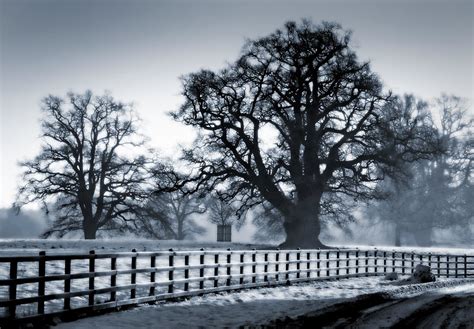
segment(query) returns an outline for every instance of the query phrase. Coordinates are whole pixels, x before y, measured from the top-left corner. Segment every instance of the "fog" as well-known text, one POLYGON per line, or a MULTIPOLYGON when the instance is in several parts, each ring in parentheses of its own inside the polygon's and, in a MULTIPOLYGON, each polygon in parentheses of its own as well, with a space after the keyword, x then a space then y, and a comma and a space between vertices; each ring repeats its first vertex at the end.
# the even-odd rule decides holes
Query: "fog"
POLYGON ((47 227, 47 221, 43 213, 39 211, 27 210, 18 213, 13 209, 4 208, 0 210, 0 238, 6 239, 17 238, 38 238, 47 227))

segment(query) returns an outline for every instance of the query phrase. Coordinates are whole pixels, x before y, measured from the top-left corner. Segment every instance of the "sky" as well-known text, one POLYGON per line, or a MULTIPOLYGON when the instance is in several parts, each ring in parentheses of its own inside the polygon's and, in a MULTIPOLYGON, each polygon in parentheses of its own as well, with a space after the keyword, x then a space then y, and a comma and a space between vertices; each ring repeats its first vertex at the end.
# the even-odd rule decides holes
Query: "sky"
POLYGON ((193 138, 192 131, 171 119, 166 113, 177 109, 181 101, 179 76, 204 68, 217 69, 236 59, 245 40, 265 36, 283 25, 285 21, 309 18, 317 23, 323 20, 339 22, 344 28, 353 30, 353 46, 361 59, 371 61, 373 70, 379 74, 387 88, 397 93, 410 92, 426 99, 437 97, 443 92, 452 93, 473 100, 474 55, 473 0, 399 0, 270 1, 202 0, 149 1, 93 0, 0 0, 0 208, 10 206, 14 200, 21 173, 17 163, 36 156, 40 145, 40 100, 49 94, 63 96, 69 91, 82 92, 89 89, 99 94, 109 90, 115 98, 125 102, 133 102, 136 110, 142 119, 142 132, 150 137, 150 144, 160 149, 163 155, 173 156, 177 151, 177 144, 188 144, 193 138))

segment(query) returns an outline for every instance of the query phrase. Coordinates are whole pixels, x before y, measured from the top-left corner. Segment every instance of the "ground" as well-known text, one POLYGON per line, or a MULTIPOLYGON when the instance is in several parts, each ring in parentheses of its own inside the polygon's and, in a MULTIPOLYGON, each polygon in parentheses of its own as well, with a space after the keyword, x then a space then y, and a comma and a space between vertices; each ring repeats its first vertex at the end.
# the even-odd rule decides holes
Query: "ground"
MULTIPOLYGON (((62 323, 57 326, 58 329, 133 328, 230 328, 267 326, 274 327, 289 326, 296 329, 305 323, 305 317, 313 317, 316 322, 311 323, 311 328, 321 327, 321 314, 332 314, 326 321, 328 329, 338 325, 342 328, 352 327, 350 326, 359 319, 363 319, 353 328, 378 328, 385 325, 390 317, 395 325, 404 319, 409 320, 411 315, 418 310, 424 311, 425 303, 434 303, 445 298, 460 298, 464 293, 472 297, 467 303, 472 302, 474 294, 474 280, 458 286, 455 280, 442 280, 433 284, 423 284, 400 287, 389 283, 381 277, 359 278, 335 281, 315 282, 306 284, 247 290, 233 293, 214 294, 193 298, 180 302, 138 307, 131 310, 83 319, 68 323, 62 323), (351 313, 357 304, 362 305, 356 314, 351 313), (438 287, 449 286, 445 288, 438 287)), ((468 317, 469 313, 459 313, 460 318, 468 317)))
POLYGON ((361 296, 347 301, 342 301, 334 305, 313 311, 299 317, 279 319, 269 322, 267 326, 299 328, 353 328, 364 329, 383 328, 402 329, 406 328, 429 329, 442 329, 474 328, 474 284, 470 283, 460 286, 434 290, 408 296, 397 296, 397 294, 383 294, 379 293, 361 296))

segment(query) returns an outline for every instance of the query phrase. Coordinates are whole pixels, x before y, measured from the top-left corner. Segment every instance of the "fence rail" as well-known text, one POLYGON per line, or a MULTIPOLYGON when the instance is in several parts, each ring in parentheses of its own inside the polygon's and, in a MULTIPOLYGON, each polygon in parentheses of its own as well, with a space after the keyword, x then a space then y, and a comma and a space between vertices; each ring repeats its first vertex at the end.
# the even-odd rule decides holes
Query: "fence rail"
POLYGON ((223 291, 276 285, 307 281, 381 275, 391 272, 402 274, 412 274, 415 266, 421 263, 429 265, 437 277, 474 278, 474 255, 459 255, 394 251, 349 249, 313 250, 202 250, 196 251, 174 251, 101 253, 48 255, 44 251, 35 256, 0 257, 0 321, 32 320, 49 315, 60 315, 72 312, 104 309, 223 291))

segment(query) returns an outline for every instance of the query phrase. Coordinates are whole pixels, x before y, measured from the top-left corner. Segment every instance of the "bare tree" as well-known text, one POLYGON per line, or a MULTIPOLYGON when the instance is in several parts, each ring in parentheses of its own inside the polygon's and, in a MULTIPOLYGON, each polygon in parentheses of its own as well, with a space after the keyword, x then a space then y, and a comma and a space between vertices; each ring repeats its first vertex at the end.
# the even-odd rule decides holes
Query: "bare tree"
POLYGON ((218 225, 236 225, 238 229, 242 226, 243 222, 240 218, 238 211, 238 207, 231 202, 224 201, 215 196, 210 198, 208 202, 209 220, 212 223, 218 225))
MULTIPOLYGON (((467 111, 466 102, 458 97, 442 95, 435 103, 432 125, 436 129, 442 152, 435 154, 430 160, 422 160, 406 165, 408 176, 404 177, 392 177, 381 183, 380 188, 386 191, 389 195, 387 199, 377 203, 369 209, 369 213, 375 218, 380 218, 394 225, 395 244, 400 245, 403 236, 413 235, 417 244, 425 246, 433 245, 433 234, 435 229, 448 229, 455 230, 458 237, 472 237, 472 228, 474 224, 471 199, 473 198, 473 175, 472 164, 474 160, 472 130, 474 121, 467 111)), ((411 96, 405 96, 404 106, 410 106, 415 98, 411 96)), ((423 107, 427 107, 426 102, 423 107)))
POLYGON ((350 46, 350 34, 332 22, 316 25, 304 20, 300 25, 289 21, 282 30, 246 44, 239 59, 219 72, 204 70, 183 77, 184 104, 173 115, 176 120, 199 129, 200 134, 192 148, 183 154, 191 173, 185 180, 195 190, 215 190, 222 200, 238 199, 242 211, 267 201, 283 216, 286 240, 281 246, 311 248, 323 246, 319 239, 321 228, 321 209, 331 209, 331 204, 324 205, 325 195, 342 194, 358 199, 374 197, 375 183, 384 178, 385 173, 399 171, 405 161, 413 161, 432 152, 429 145, 433 132, 411 118, 402 129, 393 129, 392 124, 402 114, 396 106, 391 106, 392 96, 382 92, 382 85, 367 63, 360 63, 350 46))
POLYGON ((54 216, 53 226, 43 235, 48 236, 56 234, 60 237, 74 230, 82 230, 86 239, 95 239, 98 230, 124 230, 132 219, 137 203, 142 202, 146 197, 147 174, 146 170, 149 160, 144 156, 131 156, 144 145, 144 139, 136 133, 136 119, 131 106, 116 101, 109 95, 95 96, 88 90, 83 94, 69 93, 65 99, 54 96, 47 96, 42 103, 42 139, 43 143, 40 153, 32 160, 21 163, 24 170, 24 184, 19 190, 17 206, 36 201, 42 201, 45 205, 49 205, 47 211, 54 216))
POLYGON ((150 237, 158 239, 174 239, 178 240, 191 239, 198 235, 202 234, 206 231, 203 227, 197 224, 193 216, 197 214, 202 214, 206 212, 205 201, 194 195, 184 194, 178 191, 173 192, 166 192, 153 196, 149 201, 139 217, 140 223, 139 230, 150 237))

